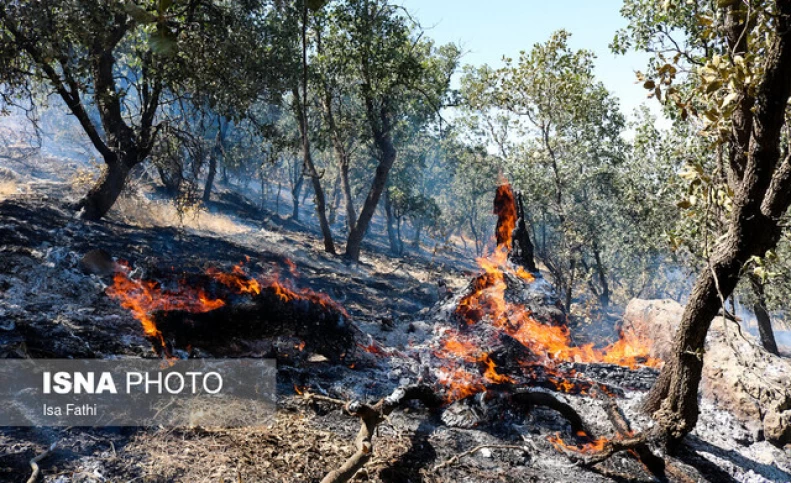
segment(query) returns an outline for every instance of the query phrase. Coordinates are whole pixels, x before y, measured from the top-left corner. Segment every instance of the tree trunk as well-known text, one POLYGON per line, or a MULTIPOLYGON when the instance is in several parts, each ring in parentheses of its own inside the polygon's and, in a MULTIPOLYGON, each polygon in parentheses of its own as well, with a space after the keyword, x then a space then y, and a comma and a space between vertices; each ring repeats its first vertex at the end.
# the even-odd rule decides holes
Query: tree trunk
POLYGON ((778 349, 771 325, 771 318, 766 308, 764 283, 755 275, 750 275, 750 280, 756 300, 753 306, 753 310, 756 316, 759 336, 762 346, 769 352, 776 355, 780 355, 778 349))
MULTIPOLYGON (((323 104, 325 116, 329 130, 332 143, 336 154, 339 167, 339 171, 346 208, 348 233, 351 234, 354 230, 357 220, 357 216, 353 204, 353 200, 349 178, 349 150, 342 140, 341 132, 336 123, 332 102, 332 93, 328 83, 324 82, 321 87, 323 88, 322 104, 323 104)), ((316 47, 319 54, 323 54, 320 29, 316 29, 316 47)))
MULTIPOLYGON (((388 126, 383 131, 375 130, 374 141, 381 154, 380 161, 376 169, 375 175, 358 220, 349 235, 346 248, 345 257, 353 261, 359 261, 362 242, 369 225, 386 185, 389 173, 396 159, 397 152, 393 144, 388 126)), ((387 117, 383 112, 382 117, 387 117)))
POLYGON ((384 205, 386 216, 386 228, 391 254, 396 256, 400 256, 399 242, 396 231, 395 224, 396 222, 390 197, 389 191, 385 190, 384 197, 384 205))
POLYGON ((607 308, 609 306, 610 298, 610 291, 609 286, 603 264, 601 258, 600 250, 597 242, 594 240, 593 247, 594 258, 596 263, 596 269, 602 291, 599 294, 599 300, 600 304, 603 308, 607 308))
POLYGON ((333 187, 331 199, 332 200, 329 205, 329 211, 328 220, 330 225, 334 225, 337 219, 337 211, 340 206, 342 195, 340 186, 341 180, 340 181, 341 176, 339 171, 333 184, 333 187))
POLYGON ((212 189, 217 170, 218 160, 221 155, 222 157, 224 140, 227 129, 227 121, 224 127, 222 117, 218 117, 217 133, 215 139, 215 143, 209 157, 209 168, 204 188, 202 199, 204 203, 209 203, 212 189))
POLYGON ((566 287, 565 300, 564 307, 567 314, 570 313, 570 308, 573 298, 573 287, 575 282, 576 268, 576 259, 572 258, 570 262, 570 266, 568 282, 566 287))
POLYGON ((355 228, 357 216, 354 204, 349 177, 349 166, 348 159, 343 159, 340 163, 340 168, 343 196, 344 194, 348 232, 351 233, 355 228))
POLYGON ((275 202, 276 206, 276 210, 275 214, 279 217, 279 209, 281 197, 282 189, 282 184, 279 180, 277 184, 278 188, 276 194, 276 198, 275 202))
POLYGON ((107 162, 105 168, 96 183, 78 204, 77 208, 82 210, 80 217, 83 219, 95 221, 103 218, 116 201, 123 189, 131 167, 121 159, 107 162))
POLYGON ((336 253, 332 234, 326 213, 326 198, 321 183, 321 177, 316 169, 311 155, 308 128, 307 103, 307 81, 308 77, 307 54, 307 42, 306 37, 308 17, 308 6, 306 1, 303 6, 302 25, 302 98, 300 102, 298 89, 293 89, 295 107, 297 111, 303 150, 303 159, 304 165, 311 179, 315 197, 315 206, 323 238, 325 251, 332 254, 336 253))
POLYGON ((420 248, 420 242, 423 225, 423 222, 415 222, 414 225, 414 237, 412 243, 412 247, 417 250, 421 249, 420 248))
POLYGON ((295 221, 299 221, 299 216, 300 196, 302 188, 304 178, 300 177, 292 188, 291 192, 292 196, 292 219, 295 221))
POLYGON ((673 359, 666 366, 646 401, 646 410, 655 411, 654 417, 667 438, 669 448, 675 448, 682 438, 694 428, 698 415, 697 397, 703 362, 703 351, 706 334, 724 299, 730 296, 738 281, 744 264, 753 256, 764 256, 767 250, 775 248, 781 235, 780 220, 791 202, 791 158, 787 157, 780 163, 780 133, 785 121, 786 108, 791 90, 791 0, 778 0, 776 32, 773 42, 766 55, 764 79, 758 84, 749 146, 739 147, 747 150, 746 165, 735 196, 727 235, 714 251, 709 264, 699 275, 674 340, 673 359))

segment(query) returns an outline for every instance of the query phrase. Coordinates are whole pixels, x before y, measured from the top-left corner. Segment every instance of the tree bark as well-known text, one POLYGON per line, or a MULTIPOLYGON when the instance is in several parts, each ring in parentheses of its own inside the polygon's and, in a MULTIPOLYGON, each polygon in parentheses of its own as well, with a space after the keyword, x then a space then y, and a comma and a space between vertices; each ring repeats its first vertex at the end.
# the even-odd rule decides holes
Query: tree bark
MULTIPOLYGON (((292 219, 295 221, 299 221, 299 215, 300 197, 304 180, 304 178, 300 172, 291 188, 292 200, 292 219)), ((294 169, 299 170, 299 166, 295 166, 294 169)))
POLYGON ((123 160, 117 159, 106 163, 106 165, 100 177, 96 183, 78 204, 78 209, 82 209, 81 218, 95 221, 103 218, 114 204, 125 186, 126 180, 131 169, 123 160))
POLYGON ((348 158, 342 158, 340 162, 340 168, 343 196, 344 194, 344 202, 346 210, 347 224, 348 232, 351 233, 355 228, 357 216, 354 206, 354 202, 349 177, 349 163, 348 158))
POLYGON ((593 241, 593 247, 594 259, 596 263, 596 269, 602 291, 599 294, 599 300, 600 304, 603 308, 607 308, 609 306, 610 298, 610 290, 601 256, 600 250, 597 242, 593 241))
MULTIPOLYGON (((335 151, 339 168, 346 212, 348 233, 351 233, 354 229, 357 219, 349 177, 349 171, 350 157, 349 150, 342 140, 341 132, 335 120, 335 115, 332 103, 332 92, 328 83, 325 81, 322 85, 323 91, 322 104, 333 147, 335 151)), ((323 53, 321 39, 321 30, 316 29, 317 49, 320 54, 323 53)))
POLYGON ((390 195, 388 190, 385 190, 384 197, 384 205, 386 216, 386 228, 391 254, 395 256, 400 256, 401 252, 398 237, 395 226, 396 222, 391 201, 390 195))

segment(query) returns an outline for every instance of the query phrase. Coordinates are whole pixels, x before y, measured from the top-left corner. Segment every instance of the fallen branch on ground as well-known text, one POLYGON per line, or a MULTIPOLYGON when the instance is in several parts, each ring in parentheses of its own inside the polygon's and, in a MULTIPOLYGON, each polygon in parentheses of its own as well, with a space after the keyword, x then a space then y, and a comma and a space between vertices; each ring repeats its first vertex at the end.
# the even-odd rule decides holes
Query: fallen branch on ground
MULTIPOLYGON (((437 395, 432 387, 425 385, 416 385, 397 389, 389 396, 371 405, 356 401, 348 402, 326 396, 313 394, 308 392, 302 395, 307 400, 342 405, 348 413, 360 418, 361 426, 355 440, 356 451, 342 466, 326 475, 321 483, 342 483, 350 480, 373 456, 373 435, 376 428, 382 421, 388 420, 388 415, 398 408, 404 406, 410 401, 416 400, 431 408, 441 407, 445 400, 437 395)), ((546 391, 520 387, 510 384, 498 384, 487 387, 487 396, 506 399, 512 407, 523 408, 526 413, 534 406, 542 406, 555 410, 568 420, 573 430, 589 433, 582 419, 575 409, 546 391)), ((439 465, 434 469, 439 469, 454 463, 460 458, 471 454, 488 445, 484 445, 473 449, 439 465)), ((493 447, 520 449, 524 450, 523 446, 512 445, 492 446, 493 447)))
POLYGON ((49 448, 29 461, 30 466, 32 469, 32 473, 30 477, 26 483, 35 483, 40 475, 41 471, 38 463, 49 455, 51 451, 55 449, 57 442, 53 442, 49 448))
POLYGON ((419 400, 429 407, 437 407, 441 404, 441 400, 429 386, 417 385, 397 389, 389 396, 380 400, 376 404, 370 405, 354 401, 347 403, 345 408, 348 413, 360 417, 361 427, 355 440, 356 452, 339 468, 330 472, 322 479, 322 483, 343 483, 349 481, 359 469, 363 467, 371 458, 373 454, 373 434, 378 424, 385 420, 385 417, 398 408, 413 400, 419 400))

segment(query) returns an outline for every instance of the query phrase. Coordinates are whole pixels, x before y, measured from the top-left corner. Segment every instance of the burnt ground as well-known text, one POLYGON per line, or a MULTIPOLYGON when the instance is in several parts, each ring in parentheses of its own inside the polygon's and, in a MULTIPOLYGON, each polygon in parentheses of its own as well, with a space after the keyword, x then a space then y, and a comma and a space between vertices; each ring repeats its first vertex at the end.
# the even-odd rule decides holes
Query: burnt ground
MULTIPOLYGON (((99 224, 76 219, 66 205, 68 194, 57 184, 45 184, 0 202, 0 357, 45 357, 106 358, 120 355, 154 357, 137 321, 103 292, 110 280, 80 272, 79 258, 98 247, 144 271, 200 272, 209 266, 228 268, 247 258, 250 273, 288 272, 288 259, 298 265, 297 285, 328 294, 347 308, 364 337, 373 337, 395 352, 425 341, 432 331, 430 308, 439 298, 436 281, 443 278, 451 287, 462 287, 472 266, 462 253, 429 254, 398 260, 387 258, 380 238, 374 237, 362 264, 356 266, 322 253, 315 232, 300 224, 262 213, 246 201, 225 196, 211 209, 231 218, 234 229, 227 232, 187 226, 136 226, 119 212, 99 224)), ((351 455, 358 422, 331 405, 306 401, 294 392, 295 385, 343 398, 377 399, 408 379, 408 370, 383 358, 360 353, 359 366, 333 365, 314 355, 285 350, 277 353, 280 365, 278 414, 272 427, 257 430, 197 428, 0 428, 0 481, 23 482, 30 476, 29 460, 57 441, 57 448, 41 462, 43 481, 64 483, 98 481, 183 482, 316 482, 351 455)), ((377 432, 374 460, 357 477, 357 481, 391 482, 502 481, 654 481, 637 463, 621 455, 592 470, 579 468, 554 450, 546 437, 555 433, 570 434, 569 424, 552 411, 535 407, 528 415, 495 412, 472 429, 446 425, 439 414, 416 405, 406 411, 397 411, 377 432), (517 445, 524 449, 484 449, 439 469, 449 458, 482 444, 517 445)), ((791 455, 768 445, 729 415, 704 402, 700 426, 681 453, 681 463, 698 481, 791 482, 791 455)), ((601 435, 613 435, 599 404, 588 397, 564 396, 601 435)), ((201 353, 206 356, 271 356, 272 346, 240 342, 232 354, 201 353)), ((630 390, 620 402, 638 429, 649 423, 634 410, 644 393, 630 390)), ((485 403, 455 410, 486 413, 485 403)))

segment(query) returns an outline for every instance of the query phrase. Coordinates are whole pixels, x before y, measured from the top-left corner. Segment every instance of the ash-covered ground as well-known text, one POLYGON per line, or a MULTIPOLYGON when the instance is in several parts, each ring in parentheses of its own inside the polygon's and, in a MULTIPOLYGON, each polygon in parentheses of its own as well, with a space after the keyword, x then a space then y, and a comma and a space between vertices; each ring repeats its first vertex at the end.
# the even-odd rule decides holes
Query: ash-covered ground
MULTIPOLYGON (((22 194, 8 194, 0 204, 0 357, 95 358, 155 356, 137 320, 104 293, 110 277, 85 274, 79 262, 87 252, 100 248, 142 270, 154 268, 196 273, 212 266, 226 269, 249 257, 246 267, 250 273, 288 272, 290 259, 298 268, 297 284, 328 295, 345 306, 362 332, 361 345, 376 344, 375 355, 363 350, 346 364, 332 364, 324 357, 270 341, 241 341, 230 349, 235 357, 277 356, 279 363, 279 410, 273 427, 256 430, 203 428, 0 428, 0 481, 25 482, 31 473, 29 460, 57 441, 56 449, 40 463, 44 482, 204 482, 316 482, 351 455, 359 422, 331 404, 306 400, 297 389, 344 399, 374 400, 420 378, 439 337, 455 322, 442 315, 455 300, 437 283, 441 281, 459 296, 476 269, 467 255, 453 250, 393 260, 384 255, 382 239, 374 234, 361 264, 351 265, 323 253, 315 231, 264 212, 236 197, 222 194, 200 220, 178 224, 166 217, 161 204, 130 195, 105 223, 90 223, 75 219, 67 204, 73 195, 67 184, 57 180, 27 177, 18 179, 22 194)), ((373 458, 355 481, 392 482, 655 481, 636 461, 622 454, 592 469, 579 468, 553 447, 548 438, 559 433, 565 440, 574 441, 567 420, 542 406, 520 414, 476 397, 435 412, 417 405, 395 413, 377 429, 373 458), (450 463, 451 458, 481 445, 491 445, 450 463)), ((683 467, 696 481, 791 482, 791 448, 775 448, 732 416, 703 399, 700 423, 677 457, 683 467)), ((594 363, 576 368, 582 375, 625 387, 618 404, 637 431, 651 423, 636 410, 645 392, 656 372, 650 369, 630 370, 594 363)), ((577 410, 596 435, 611 437, 615 434, 598 400, 585 395, 554 394, 577 410)))

